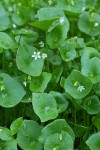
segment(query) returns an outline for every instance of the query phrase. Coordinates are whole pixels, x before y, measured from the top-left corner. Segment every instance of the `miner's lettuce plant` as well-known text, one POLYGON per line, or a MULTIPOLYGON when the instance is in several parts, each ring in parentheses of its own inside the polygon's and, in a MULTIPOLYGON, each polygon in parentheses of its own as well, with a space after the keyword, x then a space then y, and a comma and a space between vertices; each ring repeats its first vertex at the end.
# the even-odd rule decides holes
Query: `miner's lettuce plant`
POLYGON ((28 1, 22 0, 0 0, 0 150, 72 150, 76 149, 83 150, 100 150, 100 7, 100 0, 32 0, 28 1))

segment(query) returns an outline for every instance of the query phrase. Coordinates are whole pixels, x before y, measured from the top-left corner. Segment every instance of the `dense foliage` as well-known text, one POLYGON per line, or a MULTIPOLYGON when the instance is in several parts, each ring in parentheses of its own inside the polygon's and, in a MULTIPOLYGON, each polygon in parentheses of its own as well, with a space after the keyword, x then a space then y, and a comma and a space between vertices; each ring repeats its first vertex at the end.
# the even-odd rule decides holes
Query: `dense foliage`
POLYGON ((0 150, 71 150, 75 149, 84 150, 100 150, 100 71, 100 0, 23 0, 0 0, 0 150))

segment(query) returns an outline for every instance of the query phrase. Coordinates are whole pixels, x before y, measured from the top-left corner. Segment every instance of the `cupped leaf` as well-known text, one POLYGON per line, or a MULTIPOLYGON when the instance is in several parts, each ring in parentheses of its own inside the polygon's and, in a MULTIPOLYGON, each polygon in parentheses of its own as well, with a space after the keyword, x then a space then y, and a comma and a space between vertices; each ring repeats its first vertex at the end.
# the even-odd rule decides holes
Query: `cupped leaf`
POLYGON ((50 20, 58 18, 63 16, 64 14, 64 13, 60 8, 54 7, 47 7, 39 9, 37 13, 37 17, 39 18, 39 21, 50 20))
POLYGON ((59 49, 61 56, 64 61, 68 62, 72 60, 76 57, 76 51, 74 47, 74 43, 70 42, 66 42, 68 41, 65 42, 61 45, 59 49))
POLYGON ((96 95, 92 95, 94 96, 91 96, 87 98, 84 100, 84 105, 83 103, 84 107, 88 113, 93 115, 94 114, 98 114, 100 111, 100 102, 97 96, 96 95))
POLYGON ((52 91, 50 93, 55 99, 57 103, 57 108, 59 113, 60 113, 64 112, 67 108, 68 106, 68 102, 64 95, 58 92, 52 91))
POLYGON ((32 120, 24 120, 24 121, 17 134, 17 140, 18 144, 22 149, 27 150, 34 150, 32 149, 40 150, 42 149, 42 145, 38 140, 38 138, 40 134, 42 127, 38 125, 38 123, 32 120))
POLYGON ((51 135, 56 133, 61 134, 59 133, 67 132, 71 137, 74 142, 75 136, 73 130, 71 128, 64 119, 57 119, 51 123, 47 125, 41 130, 41 134, 39 138, 39 141, 43 143, 45 143, 46 139, 51 135))
POLYGON ((90 13, 89 15, 89 12, 83 12, 80 16, 78 23, 78 26, 80 30, 81 31, 91 36, 96 36, 100 35, 100 15, 95 13, 90 13))
POLYGON ((70 75, 69 75, 65 81, 64 87, 65 91, 69 94, 74 98, 76 99, 80 99, 86 96, 90 91, 92 87, 92 83, 90 79, 87 77, 82 75, 80 71, 76 70, 73 70, 70 75))
POLYGON ((50 149, 54 150, 58 150, 56 149, 62 150, 66 149, 67 150, 73 150, 73 141, 70 135, 66 132, 60 134, 56 133, 51 135, 47 138, 45 143, 44 146, 44 150, 52 150, 50 149))
POLYGON ((3 73, 1 74, 2 82, 0 86, 1 89, 0 94, 0 104, 2 107, 6 107, 10 108, 8 107, 13 107, 19 103, 22 99, 23 97, 26 93, 21 84, 15 80, 10 76, 7 74, 3 73))
POLYGON ((12 49, 17 48, 17 45, 13 40, 7 33, 1 32, 0 33, 0 47, 4 49, 12 49))
POLYGON ((83 49, 83 52, 81 58, 81 62, 82 66, 87 65, 88 64, 88 60, 92 59, 94 57, 100 58, 100 54, 95 48, 89 47, 87 47, 83 49))
POLYGON ((56 118, 58 115, 57 105, 56 101, 53 97, 52 95, 45 93, 33 93, 32 96, 32 100, 33 108, 35 112, 38 116, 40 118, 41 122, 45 122, 52 119, 56 118))
POLYGON ((88 140, 87 139, 86 143, 90 149, 91 150, 99 150, 100 148, 100 132, 98 132, 90 136, 88 140))
POLYGON ((63 9, 66 13, 67 15, 71 15, 71 16, 80 14, 83 10, 84 2, 83 0, 57 0, 57 3, 59 7, 63 9))
POLYGON ((96 57, 93 58, 87 61, 89 62, 83 66, 81 71, 83 75, 84 75, 90 78, 93 84, 94 82, 94 84, 100 82, 100 59, 96 57))
POLYGON ((57 25, 55 27, 53 23, 51 27, 50 25, 50 29, 48 29, 47 40, 46 38, 47 42, 47 43, 50 47, 51 48, 57 48, 61 43, 62 42, 66 39, 68 30, 69 30, 69 24, 68 19, 64 16, 60 17, 56 22, 55 20, 55 25, 57 21, 57 25))
POLYGON ((33 92, 44 92, 44 91, 46 88, 51 78, 51 74, 46 72, 42 72, 42 74, 38 77, 32 77, 32 79, 30 85, 30 90, 33 92))
POLYGON ((13 121, 10 127, 11 133, 11 135, 15 135, 17 133, 21 126, 23 122, 23 118, 21 117, 13 121))
POLYGON ((33 76, 40 76, 41 72, 42 74, 42 70, 44 63, 43 57, 42 59, 41 57, 36 59, 32 57, 32 54, 34 54, 34 52, 38 53, 38 50, 34 47, 27 45, 21 45, 18 50, 17 52, 16 61, 18 68, 18 69, 27 74, 33 76))

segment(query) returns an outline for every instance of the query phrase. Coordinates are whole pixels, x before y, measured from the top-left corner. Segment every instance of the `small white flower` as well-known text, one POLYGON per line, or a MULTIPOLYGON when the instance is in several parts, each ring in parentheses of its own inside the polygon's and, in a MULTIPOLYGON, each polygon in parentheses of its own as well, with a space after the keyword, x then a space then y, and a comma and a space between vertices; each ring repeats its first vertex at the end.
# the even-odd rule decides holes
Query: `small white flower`
POLYGON ((42 56, 43 59, 47 58, 47 54, 43 53, 42 56))
POLYGON ((99 24, 97 21, 94 25, 94 27, 97 27, 99 24))
POLYGON ((42 41, 40 42, 39 43, 40 47, 44 47, 44 42, 42 41))
POLYGON ((34 52, 32 55, 32 57, 36 60, 39 58, 41 58, 40 53, 41 52, 34 52))
POLYGON ((82 10, 83 11, 87 8, 83 7, 82 10))
POLYGON ((84 86, 79 86, 77 90, 78 91, 83 92, 81 91, 85 90, 84 86))
POLYGON ((65 21, 64 17, 60 17, 60 20, 59 21, 61 24, 65 21))
POLYGON ((9 12, 12 12, 13 10, 12 6, 11 8, 10 6, 8 9, 9 12))
POLYGON ((14 29, 15 28, 18 27, 14 24, 12 25, 14 29))
POLYGON ((0 129, 0 134, 2 131, 2 129, 0 129))

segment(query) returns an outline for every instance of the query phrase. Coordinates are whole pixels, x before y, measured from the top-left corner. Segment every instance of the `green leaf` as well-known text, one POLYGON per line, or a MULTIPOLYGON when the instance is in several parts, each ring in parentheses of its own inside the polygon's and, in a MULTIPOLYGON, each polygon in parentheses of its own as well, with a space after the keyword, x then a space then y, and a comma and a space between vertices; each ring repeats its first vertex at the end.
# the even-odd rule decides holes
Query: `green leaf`
POLYGON ((75 59, 76 55, 76 51, 74 47, 74 44, 71 42, 67 42, 65 41, 60 47, 59 49, 61 56, 64 61, 68 62, 74 59, 75 59))
POLYGON ((63 67, 58 67, 54 69, 52 73, 52 76, 51 81, 54 87, 55 84, 56 86, 59 81, 61 76, 61 75, 63 71, 63 67))
POLYGON ((46 72, 42 72, 42 74, 38 77, 32 77, 32 79, 30 85, 30 90, 33 92, 44 92, 44 91, 46 88, 51 78, 51 74, 46 72))
POLYGON ((71 126, 75 134, 75 137, 78 138, 83 137, 84 134, 88 129, 89 128, 78 124, 71 123, 71 126))
POLYGON ((42 21, 38 21, 30 23, 31 26, 36 27, 44 31, 47 31, 50 26, 51 26, 54 21, 55 20, 44 20, 42 21))
POLYGON ((96 36, 100 35, 100 15, 95 13, 90 13, 89 15, 89 12, 83 12, 80 16, 78 23, 78 26, 80 30, 81 31, 91 36, 96 36))
POLYGON ((96 57, 91 58, 93 59, 88 60, 88 63, 83 66, 81 71, 83 75, 84 75, 90 78, 93 84, 94 82, 94 84, 100 82, 100 59, 96 57))
POLYGON ((53 55, 52 56, 48 58, 49 62, 53 65, 61 65, 62 61, 61 57, 60 56, 60 55, 55 54, 53 55))
POLYGON ((80 71, 76 70, 73 70, 66 80, 65 81, 64 87, 65 91, 69 94, 74 98, 76 99, 80 99, 86 96, 90 91, 92 87, 92 83, 90 79, 89 78, 82 75, 80 71), (82 91, 81 89, 82 87, 82 91))
POLYGON ((38 50, 34 47, 27 45, 21 45, 18 50, 17 52, 16 61, 18 69, 27 74, 33 76, 40 76, 41 72, 42 74, 42 70, 44 63, 44 62, 43 58, 38 58, 36 61, 32 56, 32 55, 34 52, 38 52, 38 50))
POLYGON ((97 128, 98 132, 100 129, 100 116, 96 117, 98 116, 94 116, 92 120, 93 125, 97 128))
POLYGON ((57 0, 57 3, 59 7, 63 9, 66 13, 67 15, 71 15, 71 16, 80 14, 82 11, 84 5, 84 1, 82 0, 57 0))
POLYGON ((2 15, 4 16, 0 16, 0 31, 3 31, 9 28, 10 24, 10 20, 7 15, 2 15))
POLYGON ((17 45, 13 40, 7 33, 1 32, 0 33, 0 47, 4 49, 12 49, 17 48, 17 45))
POLYGON ((39 18, 39 21, 50 20, 58 18, 64 15, 64 13, 60 8, 54 7, 49 8, 51 7, 47 7, 39 9, 37 13, 37 17, 39 18))
POLYGON ((2 80, 3 80, 1 84, 0 99, 0 105, 3 107, 8 107, 6 108, 13 107, 19 103, 22 99, 23 97, 26 93, 21 84, 15 80, 10 76, 8 74, 2 73, 1 76, 2 80))
POLYGON ((91 150, 99 150, 100 148, 100 132, 98 132, 90 136, 88 140, 87 139, 86 143, 90 149, 91 150))
POLYGON ((13 136, 12 138, 11 133, 9 129, 4 127, 0 127, 0 139, 2 139, 4 141, 8 141, 13 139, 13 136))
POLYGON ((100 54, 95 48, 89 47, 87 47, 83 49, 83 52, 81 58, 81 60, 82 68, 83 66, 88 64, 88 60, 92 59, 94 57, 100 58, 100 54))
POLYGON ((45 93, 33 93, 32 96, 32 102, 33 108, 35 112, 38 116, 40 118, 41 122, 45 122, 52 119, 56 118, 58 116, 57 105, 56 101, 53 97, 52 95, 45 93))
POLYGON ((44 146, 44 150, 52 150, 50 149, 54 150, 58 150, 56 149, 63 150, 66 148, 68 150, 73 150, 73 141, 70 135, 66 132, 65 132, 60 134, 56 133, 51 135, 47 138, 45 143, 44 146))
POLYGON ((68 102, 64 96, 64 95, 58 92, 52 91, 50 93, 55 99, 57 103, 57 108, 59 113, 60 113, 64 112, 67 108, 69 103, 68 102))
POLYGON ((100 102, 97 96, 95 95, 88 97, 84 100, 84 105, 83 103, 84 107, 88 113, 93 115, 94 114, 98 114, 100 111, 100 102))
POLYGON ((66 39, 68 30, 69 30, 69 24, 68 19, 64 16, 60 17, 56 22, 55 20, 55 24, 57 22, 58 25, 54 26, 54 23, 52 26, 54 27, 50 27, 50 29, 48 29, 47 40, 46 38, 47 42, 47 43, 50 47, 51 48, 53 49, 58 47, 61 43, 62 42, 66 39))
POLYGON ((18 150, 17 147, 17 142, 14 138, 13 140, 10 140, 4 143, 2 149, 3 150, 18 150))
POLYGON ((75 136, 73 130, 71 128, 64 119, 56 119, 56 120, 51 123, 50 123, 44 127, 41 131, 41 136, 40 134, 39 140, 40 142, 45 143, 46 139, 51 135, 56 133, 60 134, 61 133, 67 132, 71 137, 74 142, 75 136))
POLYGON ((26 9, 23 9, 25 8, 21 6, 17 6, 17 8, 13 14, 12 17, 13 22, 17 25, 20 26, 24 25, 27 21, 28 19, 28 13, 26 9))
POLYGON ((17 133, 21 126, 23 122, 23 118, 21 117, 13 121, 10 127, 11 133, 11 135, 15 135, 17 133))
POLYGON ((38 125, 38 123, 32 120, 24 120, 24 121, 17 134, 17 140, 18 144, 22 149, 27 150, 31 150, 35 149, 38 150, 42 150, 42 145, 38 140, 38 138, 40 134, 42 127, 38 125))

